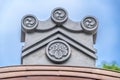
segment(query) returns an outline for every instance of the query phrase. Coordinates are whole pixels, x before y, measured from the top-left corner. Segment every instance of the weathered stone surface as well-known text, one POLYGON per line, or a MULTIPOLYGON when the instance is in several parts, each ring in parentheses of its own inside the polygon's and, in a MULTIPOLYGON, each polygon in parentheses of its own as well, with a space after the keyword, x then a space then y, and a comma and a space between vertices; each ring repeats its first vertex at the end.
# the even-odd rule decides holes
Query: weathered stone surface
POLYGON ((91 16, 87 16, 82 20, 79 22, 75 22, 69 19, 68 14, 66 10, 62 8, 56 8, 52 11, 51 16, 48 20, 44 21, 42 21, 38 20, 35 16, 31 15, 27 15, 23 17, 22 22, 22 30, 21 41, 24 42, 25 42, 25 44, 22 49, 22 64, 31 64, 50 65, 55 65, 53 64, 61 65, 80 66, 95 66, 96 54, 95 55, 96 51, 93 46, 96 40, 96 33, 98 25, 97 19, 91 16))

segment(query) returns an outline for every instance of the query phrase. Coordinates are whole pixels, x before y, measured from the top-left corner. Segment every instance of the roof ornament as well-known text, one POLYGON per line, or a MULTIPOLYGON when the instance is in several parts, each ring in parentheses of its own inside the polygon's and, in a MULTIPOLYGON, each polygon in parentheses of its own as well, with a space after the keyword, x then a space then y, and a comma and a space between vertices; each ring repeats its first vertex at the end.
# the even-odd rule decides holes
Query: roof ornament
POLYGON ((58 8, 53 9, 53 10, 49 19, 44 21, 41 21, 37 19, 34 15, 29 14, 24 16, 21 22, 22 28, 21 33, 22 31, 21 40, 23 42, 25 42, 25 44, 22 49, 22 58, 21 63, 24 64, 39 64, 43 65, 54 64, 59 64, 75 66, 95 66, 95 61, 97 57, 95 53, 96 53, 96 50, 93 45, 95 44, 97 32, 98 24, 98 22, 96 18, 92 16, 88 16, 84 17, 81 21, 76 22, 71 20, 68 16, 68 12, 63 8, 58 7, 58 8))

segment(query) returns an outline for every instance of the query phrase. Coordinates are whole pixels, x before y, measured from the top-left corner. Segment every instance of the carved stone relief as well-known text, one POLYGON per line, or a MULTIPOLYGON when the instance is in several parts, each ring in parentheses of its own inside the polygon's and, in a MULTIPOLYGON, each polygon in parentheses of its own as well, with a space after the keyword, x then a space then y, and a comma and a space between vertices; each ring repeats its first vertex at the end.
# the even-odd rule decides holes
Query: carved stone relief
POLYGON ((67 15, 67 11, 65 9, 61 8, 55 8, 52 13, 52 17, 51 15, 52 20, 58 24, 60 24, 66 21, 68 17, 67 15))
POLYGON ((98 25, 97 19, 96 21, 95 17, 91 16, 86 16, 81 22, 82 28, 83 28, 85 32, 90 33, 95 33, 98 25))
POLYGON ((49 59, 54 62, 60 63, 65 61, 70 57, 71 51, 70 47, 65 41, 61 40, 55 40, 51 42, 47 45, 46 52, 46 54, 49 59))
POLYGON ((93 45, 95 44, 96 38, 96 33, 98 26, 98 22, 96 18, 92 16, 88 16, 84 17, 81 21, 76 22, 71 20, 68 16, 68 12, 63 8, 58 7, 58 8, 53 9, 53 10, 49 19, 44 21, 38 20, 35 16, 31 15, 25 15, 21 21, 22 29, 21 41, 25 42, 25 46, 23 46, 22 51, 22 64, 41 64, 45 65, 52 64, 60 64, 75 66, 95 66, 95 61, 97 57, 95 53, 96 53, 96 50, 93 45))
POLYGON ((38 25, 38 21, 36 17, 32 15, 27 15, 23 17, 22 22, 23 30, 27 31, 25 32, 33 31, 37 26, 38 25))

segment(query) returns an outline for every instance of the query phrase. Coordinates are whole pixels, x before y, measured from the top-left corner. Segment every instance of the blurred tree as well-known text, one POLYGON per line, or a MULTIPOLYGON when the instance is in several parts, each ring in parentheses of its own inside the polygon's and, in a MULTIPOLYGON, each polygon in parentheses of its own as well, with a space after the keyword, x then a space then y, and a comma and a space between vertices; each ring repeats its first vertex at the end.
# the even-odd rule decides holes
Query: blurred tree
POLYGON ((104 63, 102 65, 103 70, 104 69, 112 70, 116 71, 120 71, 120 66, 119 66, 115 63, 110 64, 104 63))

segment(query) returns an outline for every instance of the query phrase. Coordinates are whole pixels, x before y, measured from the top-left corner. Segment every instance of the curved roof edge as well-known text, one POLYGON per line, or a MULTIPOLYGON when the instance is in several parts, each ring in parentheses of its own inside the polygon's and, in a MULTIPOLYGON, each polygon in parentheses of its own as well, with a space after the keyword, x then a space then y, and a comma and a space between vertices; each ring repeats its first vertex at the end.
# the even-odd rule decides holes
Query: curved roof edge
POLYGON ((80 78, 95 79, 110 80, 120 80, 120 72, 117 72, 103 69, 90 67, 79 67, 75 66, 77 67, 69 66, 59 66, 53 65, 55 66, 46 65, 40 66, 42 65, 19 65, 17 66, 12 66, 0 67, 0 79, 4 79, 15 78, 24 77, 39 76, 56 76, 60 78, 63 77, 70 77, 77 78, 75 77, 80 78))

